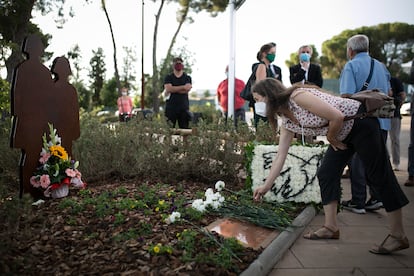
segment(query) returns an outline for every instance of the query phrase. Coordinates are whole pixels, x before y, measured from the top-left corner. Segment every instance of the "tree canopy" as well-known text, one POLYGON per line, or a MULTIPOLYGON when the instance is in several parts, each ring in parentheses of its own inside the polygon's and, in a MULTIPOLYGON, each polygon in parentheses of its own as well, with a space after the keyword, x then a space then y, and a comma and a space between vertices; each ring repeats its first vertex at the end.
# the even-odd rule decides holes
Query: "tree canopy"
POLYGON ((414 40, 414 26, 406 23, 385 23, 374 26, 365 26, 352 30, 344 30, 338 35, 322 43, 322 55, 320 58, 324 78, 338 78, 347 60, 346 53, 346 46, 348 38, 356 34, 364 34, 368 36, 370 40, 370 44, 369 51, 371 56, 384 63, 392 75, 398 75, 403 81, 408 82, 409 75, 403 71, 401 65, 409 61, 413 60, 414 56, 413 50, 414 40))

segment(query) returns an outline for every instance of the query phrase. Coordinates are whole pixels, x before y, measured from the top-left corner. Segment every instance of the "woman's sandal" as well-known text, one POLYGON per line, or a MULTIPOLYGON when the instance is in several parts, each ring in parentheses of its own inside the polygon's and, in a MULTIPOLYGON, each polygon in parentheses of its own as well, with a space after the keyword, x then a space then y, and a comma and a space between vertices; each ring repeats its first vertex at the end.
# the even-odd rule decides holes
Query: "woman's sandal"
POLYGON ((328 230, 328 233, 323 235, 317 234, 318 230, 317 231, 311 232, 308 233, 303 236, 306 239, 314 240, 329 239, 339 239, 340 235, 340 234, 339 230, 335 231, 334 231, 330 228, 326 226, 321 226, 323 227, 319 230, 324 229, 323 228, 328 230))
POLYGON ((399 238, 394 236, 390 234, 387 235, 387 236, 381 244, 380 246, 376 245, 368 251, 372 252, 370 253, 387 255, 397 251, 409 248, 409 242, 407 238, 408 237, 399 238), (384 244, 388 241, 386 240, 390 240, 389 245, 388 247, 384 244))

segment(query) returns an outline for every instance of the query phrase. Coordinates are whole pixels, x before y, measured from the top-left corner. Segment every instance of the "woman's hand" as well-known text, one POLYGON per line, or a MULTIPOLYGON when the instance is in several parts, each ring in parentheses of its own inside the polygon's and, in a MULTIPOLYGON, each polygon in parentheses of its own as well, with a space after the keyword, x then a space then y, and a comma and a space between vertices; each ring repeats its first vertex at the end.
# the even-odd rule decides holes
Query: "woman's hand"
POLYGON ((330 144, 335 151, 342 150, 348 149, 347 148, 346 144, 342 143, 342 142, 337 140, 336 138, 332 138, 328 136, 327 135, 327 139, 330 144))
POLYGON ((268 192, 269 188, 265 185, 259 187, 254 190, 253 197, 254 201, 258 201, 262 200, 263 196, 268 192))

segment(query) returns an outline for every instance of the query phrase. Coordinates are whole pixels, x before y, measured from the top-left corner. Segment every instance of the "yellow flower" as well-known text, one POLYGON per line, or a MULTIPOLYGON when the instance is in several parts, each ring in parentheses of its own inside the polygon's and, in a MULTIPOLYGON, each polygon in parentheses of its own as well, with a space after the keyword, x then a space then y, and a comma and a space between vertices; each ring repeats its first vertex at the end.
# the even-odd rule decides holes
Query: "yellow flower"
POLYGON ((166 200, 159 200, 158 203, 160 206, 164 205, 165 201, 166 200))
POLYGON ((53 145, 49 148, 51 155, 53 155, 59 157, 59 158, 64 160, 68 160, 68 155, 64 148, 62 146, 58 145, 53 145))
POLYGON ((160 248, 157 244, 156 246, 154 246, 153 250, 155 253, 159 253, 160 252, 160 248))

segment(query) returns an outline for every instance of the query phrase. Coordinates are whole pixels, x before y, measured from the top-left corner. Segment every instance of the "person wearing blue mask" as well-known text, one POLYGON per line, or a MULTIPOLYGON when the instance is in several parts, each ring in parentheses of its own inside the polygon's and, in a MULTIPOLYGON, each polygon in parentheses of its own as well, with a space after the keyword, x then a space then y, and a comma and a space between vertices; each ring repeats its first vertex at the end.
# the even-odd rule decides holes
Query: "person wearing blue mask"
POLYGON ((318 64, 311 63, 311 59, 313 51, 311 46, 307 45, 302 45, 298 51, 299 63, 290 67, 289 69, 290 73, 290 80, 291 84, 299 83, 306 84, 313 84, 322 87, 323 83, 321 68, 318 64))
MULTIPOLYGON (((302 45, 298 51, 299 63, 290 67, 289 69, 290 73, 290 80, 291 84, 299 83, 300 84, 312 84, 322 88, 323 82, 321 67, 317 64, 311 63, 311 59, 313 52, 313 48, 309 45, 302 45)), ((318 137, 312 136, 295 135, 295 137, 307 143, 311 143, 318 137)))

